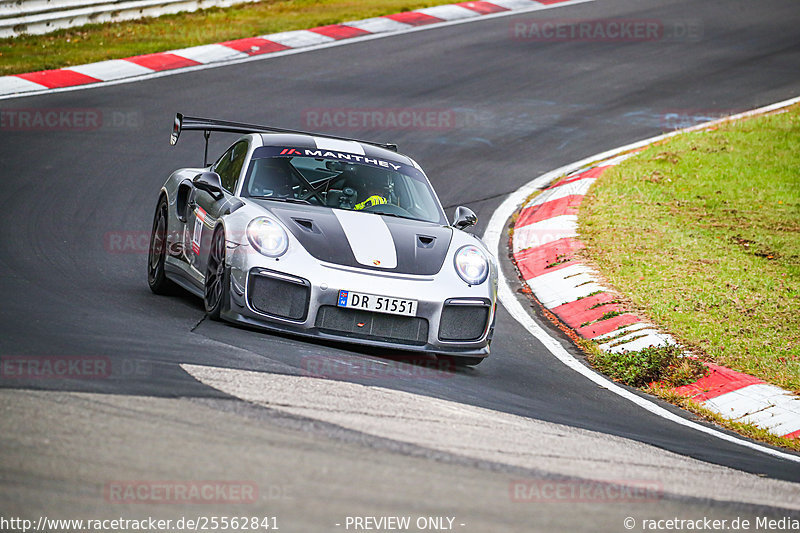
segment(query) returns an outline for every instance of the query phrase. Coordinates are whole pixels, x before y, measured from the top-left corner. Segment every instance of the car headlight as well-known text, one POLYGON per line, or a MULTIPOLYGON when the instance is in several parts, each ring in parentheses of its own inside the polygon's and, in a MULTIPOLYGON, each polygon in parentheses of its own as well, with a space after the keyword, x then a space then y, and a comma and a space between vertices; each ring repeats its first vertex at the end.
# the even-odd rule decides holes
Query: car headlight
POLYGON ((257 251, 262 254, 271 257, 278 257, 284 254, 288 247, 288 236, 286 232, 277 222, 265 217, 254 218, 248 225, 246 231, 248 240, 257 251))
POLYGON ((489 262, 484 252, 474 245, 468 245, 460 248, 455 254, 454 261, 456 270, 460 277, 467 283, 471 285, 479 285, 485 281, 489 272, 489 262))

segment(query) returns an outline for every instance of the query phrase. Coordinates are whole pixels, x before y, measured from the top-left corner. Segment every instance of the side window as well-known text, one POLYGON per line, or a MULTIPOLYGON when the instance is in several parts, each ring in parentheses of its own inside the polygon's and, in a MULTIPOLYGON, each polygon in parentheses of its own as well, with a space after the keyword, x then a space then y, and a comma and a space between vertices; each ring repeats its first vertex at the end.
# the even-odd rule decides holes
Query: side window
POLYGON ((232 193, 235 189, 237 180, 241 172, 247 152, 248 145, 246 141, 240 141, 231 147, 216 163, 214 169, 220 176, 221 184, 227 191, 232 193))

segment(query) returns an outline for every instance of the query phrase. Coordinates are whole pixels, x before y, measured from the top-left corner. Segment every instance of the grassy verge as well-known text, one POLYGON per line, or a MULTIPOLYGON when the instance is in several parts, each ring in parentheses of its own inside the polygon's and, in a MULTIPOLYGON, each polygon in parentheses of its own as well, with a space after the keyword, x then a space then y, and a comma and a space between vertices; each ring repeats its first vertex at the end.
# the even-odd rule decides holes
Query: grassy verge
POLYGON ((212 8, 195 12, 124 22, 89 25, 42 35, 0 39, 0 75, 4 75, 49 69, 100 61, 261 35, 356 20, 449 3, 452 0, 265 0, 254 4, 244 4, 228 8, 212 8))
POLYGON ((650 347, 634 352, 612 353, 583 346, 592 365, 602 372, 619 381, 630 386, 639 387, 646 387, 654 382, 671 387, 678 387, 692 383, 707 374, 707 368, 700 362, 695 359, 682 357, 683 351, 680 347, 673 345, 658 347, 650 347))
POLYGON ((756 376, 787 389, 800 393, 800 106, 795 106, 787 112, 726 124, 709 131, 681 135, 651 147, 604 174, 581 205, 579 228, 587 253, 610 283, 631 299, 632 305, 671 333, 680 342, 704 358, 756 376))

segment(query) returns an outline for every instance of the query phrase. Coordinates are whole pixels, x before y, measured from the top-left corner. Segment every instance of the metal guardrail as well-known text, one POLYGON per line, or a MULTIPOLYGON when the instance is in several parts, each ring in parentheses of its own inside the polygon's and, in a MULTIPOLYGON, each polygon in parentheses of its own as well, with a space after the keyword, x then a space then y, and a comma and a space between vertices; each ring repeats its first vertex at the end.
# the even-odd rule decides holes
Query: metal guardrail
POLYGON ((254 2, 259 0, 15 0, 0 0, 0 38, 13 37, 23 34, 42 34, 61 29, 96 23, 113 22, 181 12, 190 12, 209 7, 225 7, 241 3, 254 2))

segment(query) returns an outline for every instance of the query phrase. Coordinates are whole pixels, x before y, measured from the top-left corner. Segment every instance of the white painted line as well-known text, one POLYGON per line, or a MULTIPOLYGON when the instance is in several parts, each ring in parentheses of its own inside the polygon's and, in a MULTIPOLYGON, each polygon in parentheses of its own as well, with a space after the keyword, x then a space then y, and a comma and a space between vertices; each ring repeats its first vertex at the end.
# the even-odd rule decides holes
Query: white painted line
POLYGON ((49 90, 43 85, 15 76, 4 76, 0 78, 0 95, 10 93, 26 91, 32 91, 49 90))
POLYGON ((788 410, 797 414, 796 416, 800 419, 800 398, 784 390, 780 396, 770 398, 770 402, 774 404, 778 408, 788 410))
MULTIPOLYGON (((526 12, 558 8, 593 2, 596 0, 568 0, 570 1, 549 5, 542 5, 534 2, 524 3, 526 7, 513 11, 507 11, 489 14, 478 17, 462 19, 433 24, 412 27, 399 31, 374 34, 340 40, 334 40, 316 45, 298 49, 290 49, 267 54, 254 55, 243 58, 198 65, 177 69, 153 72, 144 75, 88 85, 81 85, 52 89, 33 90, 8 94, 0 93, 0 100, 17 98, 62 92, 67 92, 135 82, 221 67, 253 61, 261 61, 338 46, 342 46, 374 39, 378 39, 420 31, 429 31, 434 29, 519 14, 526 12)), ((279 34, 271 34, 260 37, 269 40, 273 40, 274 36, 279 34)))
POLYGON ((750 423, 771 431, 780 426, 784 426, 787 422, 791 423, 793 419, 797 418, 795 414, 783 409, 773 406, 744 416, 738 420, 745 423, 750 423))
POLYGON ((571 287, 554 290, 540 290, 536 294, 537 298, 548 310, 586 297, 593 293, 604 290, 604 287, 596 283, 588 283, 577 287, 571 287))
POLYGON ((768 402, 771 404, 775 404, 779 403, 787 396, 787 392, 777 386, 766 384, 755 384, 744 389, 739 389, 746 395, 753 399, 768 402))
POLYGON ((577 300, 599 290, 604 292, 605 288, 598 284, 592 275, 592 270, 588 267, 577 264, 527 280, 528 284, 542 304, 549 309, 577 300))
POLYGON ((393 20, 387 17, 375 17, 362 20, 343 23, 344 25, 366 31, 374 34, 388 32, 393 32, 406 30, 412 28, 412 25, 393 20))
POLYGON ((109 60, 100 62, 70 67, 64 70, 70 70, 104 81, 114 80, 153 73, 153 70, 131 62, 123 60, 109 60))
POLYGON ((169 53, 204 64, 245 58, 249 57, 248 54, 223 45, 215 44, 209 44, 182 49, 167 51, 169 53))
MULTIPOLYGON (((638 329, 623 336, 618 337, 606 343, 601 344, 597 347, 604 351, 609 351, 612 345, 616 345, 619 343, 626 343, 631 341, 640 336, 647 336, 653 334, 659 334, 658 330, 650 328, 651 329, 638 329)), ((618 334, 620 330, 605 335, 618 334)), ((597 337, 592 340, 598 341, 599 337, 597 337)))
POLYGON ((336 42, 334 38, 307 30, 298 30, 294 31, 284 32, 260 36, 261 38, 284 45, 291 48, 303 48, 336 42))
POLYGON ((729 392, 703 402, 703 406, 727 417, 737 419, 753 414, 777 405, 784 407, 797 405, 793 402, 800 403, 796 398, 780 388, 769 384, 753 384, 734 391, 729 392))
MULTIPOLYGON (((518 300, 503 272, 498 271, 498 298, 510 315, 559 360, 568 367, 600 386, 651 413, 682 426, 687 427, 727 442, 735 444, 775 457, 800 464, 800 456, 773 449, 686 419, 617 384, 584 365, 569 353, 559 342, 540 327, 518 300)), ((483 237, 490 250, 495 250, 499 257, 506 251, 500 249, 500 243, 505 241, 505 232, 506 222, 529 195, 560 177, 596 162, 605 160, 631 150, 644 147, 654 142, 678 135, 687 131, 695 131, 736 118, 741 118, 780 109, 799 102, 800 96, 738 115, 653 137, 641 141, 593 155, 584 159, 558 168, 526 183, 506 198, 492 215, 483 237)))
POLYGON ((625 344, 612 347, 606 350, 611 353, 634 352, 650 347, 658 347, 670 345, 674 345, 675 341, 670 336, 662 334, 652 334, 645 337, 639 338, 625 344))
POLYGON ((515 229, 514 234, 514 245, 513 252, 515 253, 528 248, 537 247, 565 238, 577 236, 577 215, 561 215, 555 217, 520 227, 515 229))
MULTIPOLYGON (((643 322, 633 324, 593 338, 594 341, 599 341, 604 339, 608 339, 619 336, 621 339, 623 333, 631 332, 649 328, 654 328, 654 325, 643 322)), ((615 340, 608 343, 608 344, 616 342, 616 338, 615 340)))
POLYGON ((780 436, 785 436, 800 430, 800 421, 796 417, 791 423, 787 423, 779 425, 773 428, 774 433, 780 436))
POLYGON ((800 430, 800 416, 797 411, 800 405, 788 408, 777 406, 770 407, 761 411, 742 417, 740 421, 754 424, 760 427, 767 429, 771 432, 778 435, 785 435, 800 430))
POLYGON ((525 207, 532 207, 571 196, 584 196, 597 179, 595 178, 585 178, 550 189, 533 198, 525 207))
POLYGON ((447 21, 458 20, 466 18, 478 17, 482 16, 478 12, 461 6, 450 4, 452 5, 442 5, 428 8, 418 9, 416 12, 439 18, 447 21))
POLYGON ((546 283, 552 283, 557 281, 555 280, 571 279, 578 276, 592 273, 593 271, 589 266, 578 264, 574 264, 550 273, 543 274, 529 281, 538 280, 542 280, 546 283))
POLYGON ((635 152, 633 153, 624 154, 614 158, 606 160, 602 163, 602 166, 615 166, 637 154, 635 152))
POLYGON ((770 405, 766 403, 753 402, 753 399, 741 393, 750 386, 729 392, 703 402, 703 406, 728 418, 737 419, 765 408, 770 405))

